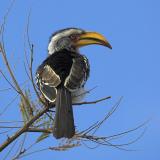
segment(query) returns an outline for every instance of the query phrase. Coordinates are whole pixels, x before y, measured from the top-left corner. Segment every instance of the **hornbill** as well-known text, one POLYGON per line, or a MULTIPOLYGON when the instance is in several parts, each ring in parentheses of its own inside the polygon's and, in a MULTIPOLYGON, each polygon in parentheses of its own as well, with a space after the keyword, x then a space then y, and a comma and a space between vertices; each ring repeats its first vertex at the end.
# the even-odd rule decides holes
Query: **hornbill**
POLYGON ((84 90, 84 86, 89 76, 90 66, 88 60, 85 56, 80 54, 79 49, 80 47, 93 44, 103 45, 111 49, 112 48, 108 41, 100 34, 96 32, 90 32, 77 28, 68 28, 57 31, 53 34, 50 39, 48 47, 48 56, 38 68, 36 74, 36 80, 38 87, 40 91, 43 95, 51 104, 55 104, 56 108, 53 127, 53 134, 57 139, 63 137, 67 138, 71 138, 74 136, 75 132, 74 120, 72 106, 73 101, 78 101, 80 95, 83 95, 84 90))

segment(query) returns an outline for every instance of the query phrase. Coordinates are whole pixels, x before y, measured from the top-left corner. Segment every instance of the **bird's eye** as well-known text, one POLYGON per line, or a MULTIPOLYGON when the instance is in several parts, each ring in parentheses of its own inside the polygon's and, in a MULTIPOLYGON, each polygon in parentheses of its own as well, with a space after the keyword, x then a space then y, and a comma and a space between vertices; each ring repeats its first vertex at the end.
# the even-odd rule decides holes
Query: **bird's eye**
POLYGON ((76 40, 78 36, 76 34, 72 34, 71 36, 70 34, 70 38, 73 40, 76 40))

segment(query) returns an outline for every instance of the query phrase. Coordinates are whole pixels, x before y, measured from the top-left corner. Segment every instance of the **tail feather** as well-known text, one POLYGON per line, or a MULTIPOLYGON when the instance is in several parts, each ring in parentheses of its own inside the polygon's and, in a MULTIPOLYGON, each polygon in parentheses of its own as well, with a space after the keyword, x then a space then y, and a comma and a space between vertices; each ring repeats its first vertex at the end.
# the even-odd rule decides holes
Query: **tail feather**
POLYGON ((57 89, 56 104, 56 112, 54 122, 53 130, 53 134, 57 139, 60 138, 64 137, 69 138, 73 137, 73 136, 75 133, 74 119, 73 115, 72 104, 71 93, 65 88, 61 86, 57 89))

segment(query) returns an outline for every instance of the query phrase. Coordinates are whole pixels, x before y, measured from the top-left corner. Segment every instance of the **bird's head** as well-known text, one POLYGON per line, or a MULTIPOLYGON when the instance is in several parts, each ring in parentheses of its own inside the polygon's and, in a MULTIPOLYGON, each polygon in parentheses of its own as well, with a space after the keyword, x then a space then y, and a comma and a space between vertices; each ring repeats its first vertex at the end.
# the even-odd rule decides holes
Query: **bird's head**
POLYGON ((96 44, 105 46, 111 49, 112 49, 111 45, 109 43, 106 39, 105 37, 100 34, 96 32, 89 32, 81 29, 75 28, 68 28, 56 32, 51 36, 50 41, 48 47, 48 51, 49 55, 53 54, 54 52, 59 51, 65 49, 69 50, 70 51, 77 51, 79 48, 87 45, 96 44))

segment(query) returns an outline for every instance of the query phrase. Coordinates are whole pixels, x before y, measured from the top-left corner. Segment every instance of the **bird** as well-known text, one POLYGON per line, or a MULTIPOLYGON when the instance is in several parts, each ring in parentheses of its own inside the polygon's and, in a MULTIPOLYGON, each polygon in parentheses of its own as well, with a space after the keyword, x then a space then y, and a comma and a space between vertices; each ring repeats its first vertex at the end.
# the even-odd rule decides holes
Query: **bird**
POLYGON ((81 54, 79 49, 84 46, 95 44, 105 46, 112 49, 112 47, 106 38, 101 34, 97 32, 93 32, 84 30, 79 28, 67 28, 59 30, 51 35, 48 46, 48 55, 46 59, 38 66, 36 73, 36 82, 39 89, 44 98, 50 103, 55 105, 55 114, 53 122, 53 136, 57 139, 62 138, 66 138, 71 139, 75 134, 75 128, 73 111, 72 107, 72 103, 80 100, 81 95, 83 96, 85 92, 84 85, 85 87, 86 82, 89 77, 90 71, 90 67, 89 62, 86 56, 81 54))

